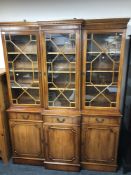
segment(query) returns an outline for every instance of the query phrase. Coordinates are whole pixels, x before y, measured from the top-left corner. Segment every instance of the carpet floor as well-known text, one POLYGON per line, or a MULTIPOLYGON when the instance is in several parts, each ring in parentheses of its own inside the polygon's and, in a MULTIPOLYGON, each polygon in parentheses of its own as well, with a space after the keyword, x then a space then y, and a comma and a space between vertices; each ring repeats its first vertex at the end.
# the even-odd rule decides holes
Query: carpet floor
MULTIPOLYGON (((9 164, 5 165, 4 165, 2 161, 0 159, 0 175, 123 175, 122 170, 122 169, 116 172, 117 173, 105 172, 98 172, 92 171, 82 170, 79 172, 69 172, 61 171, 49 170, 43 168, 45 167, 39 166, 22 165, 14 164, 10 161, 9 164)), ((125 174, 127 175, 131 175, 130 171, 129 173, 125 174)))

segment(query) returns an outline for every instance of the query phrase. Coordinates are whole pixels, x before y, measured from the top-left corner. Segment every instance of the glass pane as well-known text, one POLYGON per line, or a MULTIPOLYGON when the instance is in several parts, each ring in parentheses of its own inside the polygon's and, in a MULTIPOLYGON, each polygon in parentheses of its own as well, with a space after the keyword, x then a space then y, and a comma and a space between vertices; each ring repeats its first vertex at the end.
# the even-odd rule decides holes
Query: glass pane
POLYGON ((122 37, 122 33, 106 33, 104 34, 92 33, 87 35, 87 44, 86 65, 86 89, 85 104, 86 106, 109 107, 116 107, 117 101, 117 88, 119 71, 120 55, 121 43, 122 37))
POLYGON ((76 52, 75 39, 76 41, 75 33, 66 33, 62 34, 46 34, 46 46, 47 58, 46 56, 47 61, 48 81, 48 104, 49 106, 62 107, 69 107, 73 108, 76 106, 75 101, 75 87, 76 59, 76 52))
POLYGON ((75 34, 47 34, 46 37, 46 48, 47 52, 72 52, 74 53, 75 51, 75 38, 72 36, 75 34))
POLYGON ((6 34, 5 36, 7 49, 8 61, 9 70, 12 96, 12 102, 15 104, 40 104, 39 80, 38 69, 37 49, 37 43, 36 36, 34 35, 18 35, 6 34))
POLYGON ((94 59, 92 62, 92 70, 107 70, 105 71, 109 70, 113 70, 113 64, 112 59, 109 58, 111 57, 107 57, 109 56, 104 53, 103 53, 96 58, 98 59, 94 59))

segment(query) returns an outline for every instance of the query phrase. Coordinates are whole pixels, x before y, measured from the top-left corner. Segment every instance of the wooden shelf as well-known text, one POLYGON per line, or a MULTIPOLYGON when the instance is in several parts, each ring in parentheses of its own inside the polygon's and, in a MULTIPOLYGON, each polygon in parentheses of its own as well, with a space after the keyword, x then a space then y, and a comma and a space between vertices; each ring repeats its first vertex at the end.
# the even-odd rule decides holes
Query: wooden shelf
POLYGON ((64 73, 76 73, 76 71, 48 71, 48 73, 61 73, 59 74, 64 73))
POLYGON ((32 54, 37 55, 37 52, 25 52, 21 53, 23 52, 8 52, 8 55, 18 54, 16 55, 21 54, 23 55, 23 53, 26 55, 28 54, 28 55, 32 54))
POLYGON ((86 52, 90 54, 91 53, 92 54, 93 53, 97 53, 99 54, 102 53, 100 54, 105 53, 109 54, 107 53, 112 54, 117 54, 115 53, 120 54, 120 51, 112 52, 104 52, 100 51, 102 52, 86 52))
POLYGON ((29 81, 24 83, 18 82, 17 83, 21 86, 19 86, 13 81, 11 81, 11 86, 16 87, 21 87, 19 88, 24 87, 35 87, 33 88, 38 87, 39 87, 39 81, 33 81, 35 82, 29 81))
POLYGON ((62 54, 71 55, 69 54, 74 55, 77 53, 73 52, 47 52, 48 55, 52 55, 56 54, 54 55, 62 54))
MULTIPOLYGON (((35 40, 33 39, 32 39, 31 38, 31 42, 37 42, 36 38, 35 40)), ((10 39, 6 39, 7 42, 10 42, 10 39)), ((19 47, 19 44, 18 45, 19 47)))
MULTIPOLYGON (((48 64, 52 64, 54 62, 45 62, 48 64)), ((76 62, 71 62, 68 64, 76 64, 76 62)), ((62 62, 57 63, 60 64, 62 62)))
POLYGON ((62 82, 58 84, 57 82, 56 86, 59 88, 57 88, 53 86, 51 86, 52 84, 52 82, 48 82, 48 83, 50 87, 48 88, 54 89, 52 88, 57 89, 70 89, 75 90, 75 83, 71 83, 68 87, 65 87, 65 84, 67 84, 62 82))
POLYGON ((21 87, 15 86, 10 87, 13 89, 23 89, 21 88, 26 89, 28 88, 29 89, 41 89, 38 87, 36 87, 24 86, 21 87))
POLYGON ((95 86, 102 87, 106 86, 104 87, 108 86, 110 87, 113 86, 117 86, 117 83, 116 85, 104 84, 96 84, 90 85, 92 84, 86 84, 86 86, 95 86))
POLYGON ((34 72, 38 72, 37 68, 36 70, 25 70, 27 69, 22 70, 18 70, 14 69, 16 70, 8 70, 11 72, 29 72, 33 73, 34 72))
POLYGON ((71 90, 75 91, 77 89, 73 88, 49 88, 49 90, 64 90, 73 91, 71 90))
POLYGON ((104 70, 96 70, 92 71, 85 71, 88 72, 106 72, 104 73, 113 72, 118 72, 120 71, 116 71, 104 70))

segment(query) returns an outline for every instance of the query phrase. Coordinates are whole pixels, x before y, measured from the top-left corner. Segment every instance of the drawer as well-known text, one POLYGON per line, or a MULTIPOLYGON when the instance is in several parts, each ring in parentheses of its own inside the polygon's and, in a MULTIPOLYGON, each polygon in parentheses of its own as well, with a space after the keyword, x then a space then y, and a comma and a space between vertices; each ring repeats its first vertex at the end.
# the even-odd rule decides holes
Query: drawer
POLYGON ((80 117, 79 116, 77 117, 61 116, 43 116, 44 118, 44 122, 47 123, 59 123, 72 124, 76 124, 80 125, 80 117))
POLYGON ((12 119, 25 120, 42 120, 42 116, 40 114, 28 113, 9 113, 9 118, 12 119))
POLYGON ((109 125, 120 125, 120 118, 119 118, 113 117, 115 118, 111 117, 109 117, 105 116, 107 117, 101 116, 83 116, 82 119, 82 123, 85 124, 94 124, 109 125))

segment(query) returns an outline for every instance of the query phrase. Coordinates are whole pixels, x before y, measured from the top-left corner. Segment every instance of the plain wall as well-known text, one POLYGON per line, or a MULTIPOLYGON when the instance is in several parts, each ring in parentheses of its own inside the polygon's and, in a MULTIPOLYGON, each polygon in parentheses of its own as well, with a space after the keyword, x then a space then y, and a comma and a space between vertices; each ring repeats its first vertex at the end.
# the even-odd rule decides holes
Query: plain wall
POLYGON ((28 21, 46 20, 59 19, 82 18, 88 19, 99 18, 112 18, 131 17, 131 0, 78 0, 27 0, 0 0, 0 21, 21 21, 25 19, 28 21))
MULTIPOLYGON (((21 21, 25 20, 30 21, 37 21, 63 19, 81 18, 85 19, 89 19, 114 18, 118 18, 131 17, 131 0, 78 0, 34 0, 15 0, 17 1, 11 0, 0 0, 0 22, 17 21, 21 21)), ((0 39, 0 68, 5 66, 4 65, 3 51, 2 47, 1 38, 0 39)), ((131 34, 131 21, 128 26, 128 30, 127 34, 131 34)))

